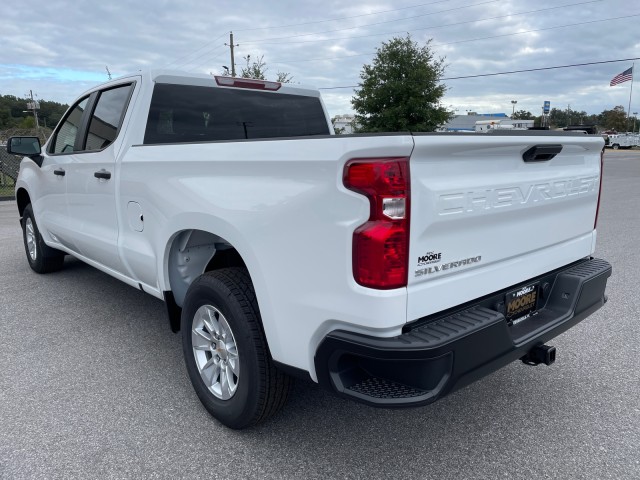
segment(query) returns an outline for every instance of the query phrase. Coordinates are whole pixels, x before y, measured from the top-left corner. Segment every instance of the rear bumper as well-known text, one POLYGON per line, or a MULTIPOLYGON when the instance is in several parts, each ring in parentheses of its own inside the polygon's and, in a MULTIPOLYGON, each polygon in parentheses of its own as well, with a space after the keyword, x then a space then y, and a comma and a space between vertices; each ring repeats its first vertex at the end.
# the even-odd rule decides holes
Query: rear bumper
POLYGON ((604 305, 606 281, 611 274, 611 265, 601 259, 586 259, 572 265, 532 279, 444 313, 424 318, 407 325, 401 335, 390 338, 379 338, 340 330, 334 331, 327 335, 318 347, 315 358, 315 365, 319 383, 339 395, 374 406, 389 407, 421 406, 430 403, 526 355, 533 347, 544 343, 569 329, 604 305), (515 325, 509 325, 505 316, 504 300, 506 292, 539 281, 540 294, 535 315, 515 325))

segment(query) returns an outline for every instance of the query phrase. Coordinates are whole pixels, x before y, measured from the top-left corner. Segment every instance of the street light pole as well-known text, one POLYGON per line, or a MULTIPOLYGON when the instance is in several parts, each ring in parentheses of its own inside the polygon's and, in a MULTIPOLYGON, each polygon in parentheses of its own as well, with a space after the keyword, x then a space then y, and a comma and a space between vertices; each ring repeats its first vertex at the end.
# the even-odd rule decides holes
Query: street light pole
POLYGON ((515 113, 515 107, 517 103, 517 101, 515 100, 511 100, 512 106, 512 119, 515 113))

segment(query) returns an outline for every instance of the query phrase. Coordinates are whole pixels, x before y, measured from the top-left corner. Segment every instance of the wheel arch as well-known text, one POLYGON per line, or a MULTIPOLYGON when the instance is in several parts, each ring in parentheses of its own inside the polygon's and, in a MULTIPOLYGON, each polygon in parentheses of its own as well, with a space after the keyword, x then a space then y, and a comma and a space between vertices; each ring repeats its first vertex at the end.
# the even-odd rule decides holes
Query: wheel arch
POLYGON ((180 331, 180 316, 183 303, 188 288, 197 277, 206 272, 233 266, 248 268, 243 257, 235 245, 221 236, 205 230, 195 229, 183 229, 173 234, 167 243, 165 251, 164 271, 165 283, 164 297, 166 302, 172 331, 176 332, 180 331))
POLYGON ((30 195, 24 187, 20 187, 16 193, 16 199, 20 217, 22 219, 25 208, 31 203, 30 195))

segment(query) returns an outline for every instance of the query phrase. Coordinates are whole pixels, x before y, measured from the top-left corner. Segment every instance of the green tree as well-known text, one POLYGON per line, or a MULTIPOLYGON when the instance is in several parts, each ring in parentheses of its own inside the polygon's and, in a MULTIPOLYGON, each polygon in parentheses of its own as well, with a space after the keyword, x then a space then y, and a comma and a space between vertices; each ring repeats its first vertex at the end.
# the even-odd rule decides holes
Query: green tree
POLYGON ((277 72, 276 78, 276 82, 277 81, 281 83, 291 83, 293 79, 293 77, 290 73, 286 72, 277 72))
POLYGON ((12 127, 11 126, 11 120, 12 120, 10 108, 4 107, 5 108, 0 108, 0 129, 4 129, 12 127))
POLYGON ((251 61, 251 56, 247 54, 244 58, 246 62, 246 66, 242 68, 240 76, 243 78, 249 78, 253 79, 266 80, 266 73, 267 69, 266 64, 263 60, 264 56, 261 56, 252 62, 251 61))
POLYGON ((514 113, 511 117, 512 119, 525 120, 530 120, 535 119, 535 118, 531 112, 523 110, 519 110, 514 113))
POLYGON ((599 116, 599 124, 607 130, 614 130, 620 132, 627 132, 627 118, 625 110, 623 106, 617 106, 610 110, 604 110, 599 116))
POLYGON ((46 125, 52 129, 59 122, 61 118, 68 108, 68 105, 55 102, 42 100, 44 101, 40 101, 40 109, 38 112, 38 116, 40 119, 40 125, 44 125, 46 121, 46 125))
POLYGON ((590 115, 583 111, 574 110, 569 107, 566 109, 559 109, 555 108, 551 109, 549 116, 550 125, 555 128, 564 127, 571 125, 590 125, 599 123, 596 115, 590 115))
MULTIPOLYGON (((244 78, 248 78, 262 80, 267 80, 266 76, 268 68, 263 55, 252 61, 251 59, 251 54, 243 57, 247 65, 241 69, 240 77, 244 78)), ((290 73, 278 71, 276 75, 276 81, 283 83, 291 83, 293 79, 290 73)))
POLYGON ((552 128, 565 127, 568 125, 568 121, 570 114, 570 109, 568 114, 567 110, 558 109, 556 108, 552 108, 549 114, 549 124, 552 128))
POLYGON ((600 122, 598 122, 598 117, 595 113, 590 115, 583 111, 584 112, 579 112, 577 120, 574 124, 581 125, 596 125, 600 122))
POLYGON ((23 118, 21 122, 20 123, 19 128, 24 129, 31 129, 35 128, 35 121, 34 117, 30 116, 23 118))
POLYGON ((406 131, 425 132, 432 131, 449 120, 453 115, 440 102, 446 90, 446 86, 440 82, 445 69, 444 58, 436 59, 429 45, 431 39, 422 47, 408 35, 403 38, 394 38, 377 49, 377 53, 371 65, 365 63, 360 74, 361 82, 358 90, 351 101, 354 108, 359 132, 406 131))
POLYGON ((336 135, 340 135, 345 133, 345 128, 343 127, 336 127, 337 117, 332 117, 331 120, 331 122, 334 128, 334 132, 336 135))
MULTIPOLYGON (((27 105, 28 99, 20 98, 10 95, 0 95, 0 130, 19 127, 26 117, 33 117, 32 111, 27 111, 27 105)), ((41 121, 39 125, 43 125, 45 120, 48 126, 52 127, 58 122, 68 107, 69 106, 55 102, 42 100, 39 102, 40 108, 37 114, 41 121)))

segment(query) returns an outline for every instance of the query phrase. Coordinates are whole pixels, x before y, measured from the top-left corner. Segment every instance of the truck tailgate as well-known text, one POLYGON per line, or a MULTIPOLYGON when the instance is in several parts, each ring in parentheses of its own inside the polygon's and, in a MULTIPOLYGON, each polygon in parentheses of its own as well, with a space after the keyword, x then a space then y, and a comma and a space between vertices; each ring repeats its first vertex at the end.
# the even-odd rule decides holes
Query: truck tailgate
POLYGON ((541 135, 536 132, 509 133, 505 134, 435 135, 414 135, 415 147, 410 160, 411 190, 410 244, 407 321, 411 321, 483 296, 568 264, 591 254, 595 243, 594 223, 598 201, 601 157, 603 141, 600 137, 581 134, 541 135), (541 153, 547 145, 562 145, 561 151, 551 160, 524 161, 523 154, 535 146, 541 153))

